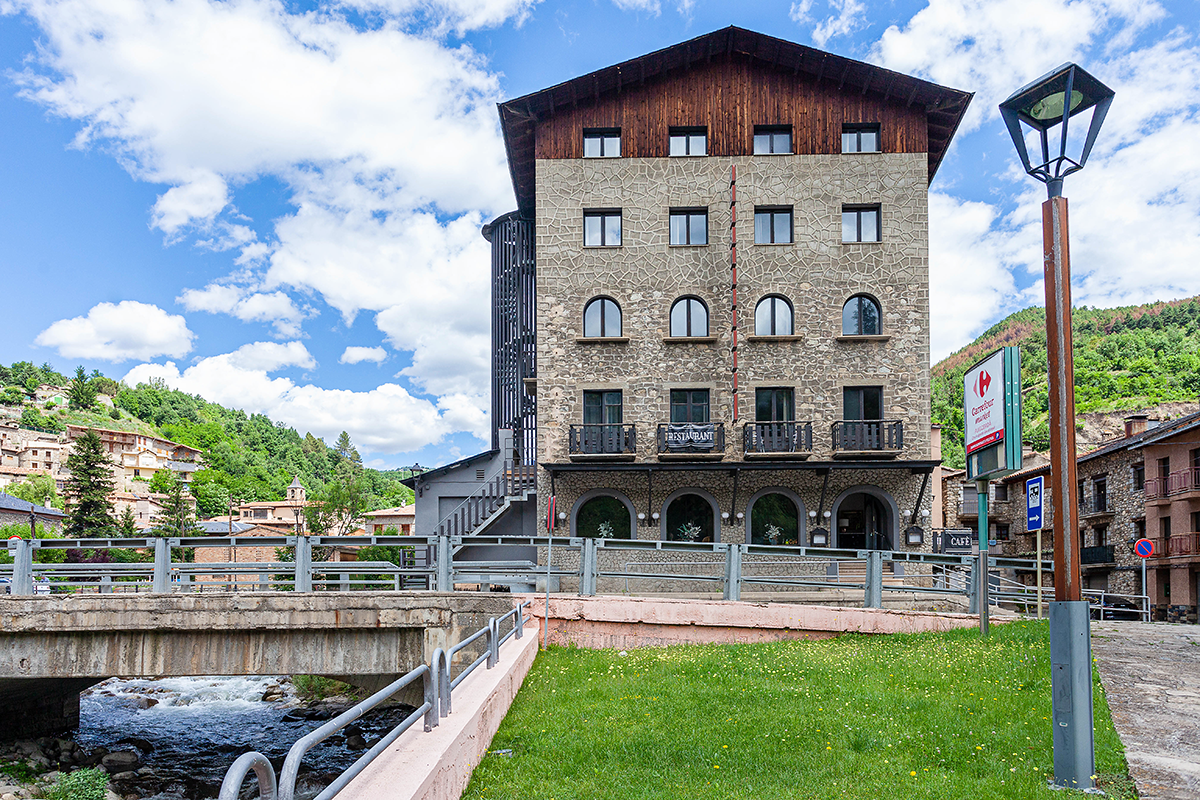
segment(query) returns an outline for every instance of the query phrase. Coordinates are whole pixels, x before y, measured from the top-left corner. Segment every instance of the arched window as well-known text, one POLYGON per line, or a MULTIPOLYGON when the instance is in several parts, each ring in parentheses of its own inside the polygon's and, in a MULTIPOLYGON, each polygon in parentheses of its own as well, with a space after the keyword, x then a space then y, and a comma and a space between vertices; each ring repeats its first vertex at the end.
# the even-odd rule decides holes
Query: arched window
POLYGON ((670 337, 708 337, 708 309, 700 299, 693 297, 685 297, 676 301, 671 308, 670 317, 670 337))
POLYGON ((881 314, 879 305, 872 297, 860 294, 852 297, 846 302, 843 308, 843 336, 876 336, 881 334, 881 314))
POLYGON ((632 539, 631 532, 630 510, 619 498, 609 495, 603 495, 587 500, 579 509, 576 515, 576 526, 575 535, 587 538, 620 539, 632 539))
POLYGON ((768 295, 758 302, 755 312, 755 334, 761 336, 785 336, 793 334, 793 316, 792 307, 787 299, 779 295, 768 295))
POLYGON ((751 544, 782 545, 799 545, 799 509, 792 499, 781 493, 771 493, 759 497, 750 509, 751 544))
POLYGON ((714 513, 713 506, 707 498, 697 494, 683 494, 673 499, 667 508, 665 529, 667 541, 714 542, 714 513))
POLYGON ((588 338, 601 337, 620 337, 622 333, 621 311, 616 302, 609 297, 598 297, 589 301, 585 307, 584 316, 583 335, 588 338))

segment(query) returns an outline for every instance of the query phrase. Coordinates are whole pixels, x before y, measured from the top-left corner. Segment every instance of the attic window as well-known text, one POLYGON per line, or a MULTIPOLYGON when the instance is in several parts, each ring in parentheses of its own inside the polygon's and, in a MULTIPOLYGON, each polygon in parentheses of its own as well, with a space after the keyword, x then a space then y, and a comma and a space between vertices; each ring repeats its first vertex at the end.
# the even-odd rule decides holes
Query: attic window
POLYGON ((485 469, 476 469, 476 479, 481 481, 485 479, 486 476, 485 469))
POLYGON ((621 155, 620 128, 611 129, 584 129, 583 133, 584 151, 584 158, 615 158, 621 155))
POLYGON ((686 156, 706 156, 706 128, 669 128, 669 155, 673 157, 686 156))
POLYGON ((792 150, 792 132, 790 126, 755 126, 754 130, 753 149, 753 154, 790 154, 792 150))

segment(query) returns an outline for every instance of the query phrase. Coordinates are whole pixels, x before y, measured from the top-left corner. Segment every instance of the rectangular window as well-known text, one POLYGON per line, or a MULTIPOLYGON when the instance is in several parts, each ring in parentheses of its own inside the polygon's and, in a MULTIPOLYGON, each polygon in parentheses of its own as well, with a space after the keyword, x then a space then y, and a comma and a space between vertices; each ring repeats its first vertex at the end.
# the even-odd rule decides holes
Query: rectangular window
POLYGON ((620 129, 585 129, 583 133, 584 147, 584 158, 611 158, 620 157, 621 151, 620 129))
POLYGON ((1009 488, 1008 484, 1002 483, 997 483, 993 485, 994 487, 994 500, 998 502, 1005 502, 1009 500, 1009 488))
POLYGON ((881 215, 879 205, 873 206, 843 206, 842 217, 842 241, 846 243, 881 242, 881 215))
POLYGON ((1192 532, 1200 532, 1200 511, 1191 512, 1192 532))
POLYGON ((961 515, 974 516, 978 514, 978 494, 976 486, 963 485, 962 490, 962 494, 961 515))
POLYGON ((793 212, 791 207, 755 207, 755 244, 790 244, 793 240, 793 212))
POLYGON ((686 156, 706 156, 706 128, 670 128, 669 133, 669 155, 673 157, 686 156))
POLYGON ((584 391, 584 424, 620 424, 622 420, 622 392, 618 390, 609 390, 605 391, 584 391))
POLYGON ((605 209, 601 210, 584 210, 584 245, 591 247, 615 247, 621 245, 621 239, 622 217, 620 209, 605 209))
POLYGON ((872 125, 844 125, 842 135, 842 153, 873 153, 880 152, 880 142, 879 127, 876 123, 872 125))
POLYGON ((995 538, 999 541, 1008 541, 1010 537, 1010 526, 1007 524, 999 523, 995 525, 995 538))
POLYGON ((882 387, 843 387, 843 420, 882 420, 882 387))
MULTIPOLYGON (((1170 469, 1170 461, 1168 456, 1157 460, 1158 478, 1164 481, 1168 480, 1170 469)), ((1160 493, 1165 493, 1166 489, 1166 484, 1160 487, 1160 493)))
POLYGON ((670 245, 707 245, 707 209, 699 208, 692 209, 671 209, 669 213, 670 229, 670 245))
POLYGON ((1191 467, 1194 469, 1200 469, 1200 448, 1190 450, 1190 455, 1191 467))
POLYGON ((1160 527, 1160 534, 1161 538, 1166 539, 1171 536, 1171 517, 1164 517, 1159 519, 1160 527))
POLYGON ((710 421, 709 389, 696 389, 694 390, 670 390, 670 422, 675 423, 706 423, 710 421))
POLYGON ((792 150, 791 130, 790 126, 756 126, 754 130, 753 153, 757 155, 762 154, 790 154, 792 150))
POLYGON ((761 388, 756 390, 756 422, 790 422, 795 420, 794 401, 794 393, 792 388, 761 388))
POLYGON ((1135 539, 1140 539, 1145 537, 1146 533, 1146 523, 1144 518, 1139 520, 1135 520, 1133 524, 1134 528, 1134 535, 1135 539))
POLYGON ((1094 545, 1098 547, 1106 546, 1107 542, 1108 525, 1098 525, 1093 528, 1094 534, 1094 545))
POLYGON ((1132 466, 1132 485, 1134 491, 1143 491, 1145 483, 1145 468, 1144 464, 1136 464, 1132 466))

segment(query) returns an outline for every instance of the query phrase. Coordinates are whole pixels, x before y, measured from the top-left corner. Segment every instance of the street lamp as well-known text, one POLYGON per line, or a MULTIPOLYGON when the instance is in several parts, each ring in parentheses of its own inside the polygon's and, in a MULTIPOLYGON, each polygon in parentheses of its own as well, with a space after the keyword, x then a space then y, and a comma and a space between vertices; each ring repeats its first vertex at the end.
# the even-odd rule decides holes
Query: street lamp
POLYGON ((1055 785, 1084 790, 1094 787, 1094 750, 1089 607, 1082 598, 1078 533, 1073 347, 1066 197, 1061 196, 1064 177, 1083 169, 1115 93, 1077 65, 1068 62, 1019 90, 998 106, 1026 172, 1047 185, 1048 200, 1042 205, 1051 446, 1051 500, 1053 505, 1055 600, 1050 606, 1052 705, 1055 785), (1068 130, 1071 119, 1091 109, 1091 120, 1081 148, 1068 150, 1068 130), (1027 127, 1039 138, 1041 161, 1032 164, 1025 140, 1027 127))

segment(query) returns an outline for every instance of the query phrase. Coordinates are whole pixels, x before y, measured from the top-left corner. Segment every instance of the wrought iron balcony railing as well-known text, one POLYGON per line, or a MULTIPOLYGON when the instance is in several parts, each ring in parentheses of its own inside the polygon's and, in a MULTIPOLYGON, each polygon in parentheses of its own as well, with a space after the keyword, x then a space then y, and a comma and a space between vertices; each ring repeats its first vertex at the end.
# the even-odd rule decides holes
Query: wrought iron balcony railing
POLYGON ((1080 550, 1080 560, 1081 564, 1106 564, 1115 562, 1115 545, 1102 545, 1100 546, 1085 547, 1080 550))
POLYGON ((657 434, 658 454, 671 454, 722 453, 725 448, 725 433, 723 423, 713 423, 671 423, 658 425, 657 434))
POLYGON ((875 420, 840 420, 832 424, 832 443, 834 452, 856 452, 861 453, 870 452, 893 453, 899 452, 903 447, 903 423, 899 421, 875 420))
POLYGON ((636 444, 635 425, 631 424, 607 423, 609 424, 583 424, 569 426, 569 455, 632 455, 636 453, 636 444))
MULTIPOLYGON (((1200 554, 1200 532, 1191 532, 1185 534, 1172 536, 1167 539, 1165 551, 1168 557, 1179 556, 1186 556, 1200 554)), ((1162 552, 1157 550, 1156 542, 1156 552, 1162 552)), ((1163 542, 1160 538, 1159 543, 1163 542)))
POLYGON ((812 450, 812 422, 788 422, 747 422, 743 428, 743 444, 745 454, 809 454, 812 450))

